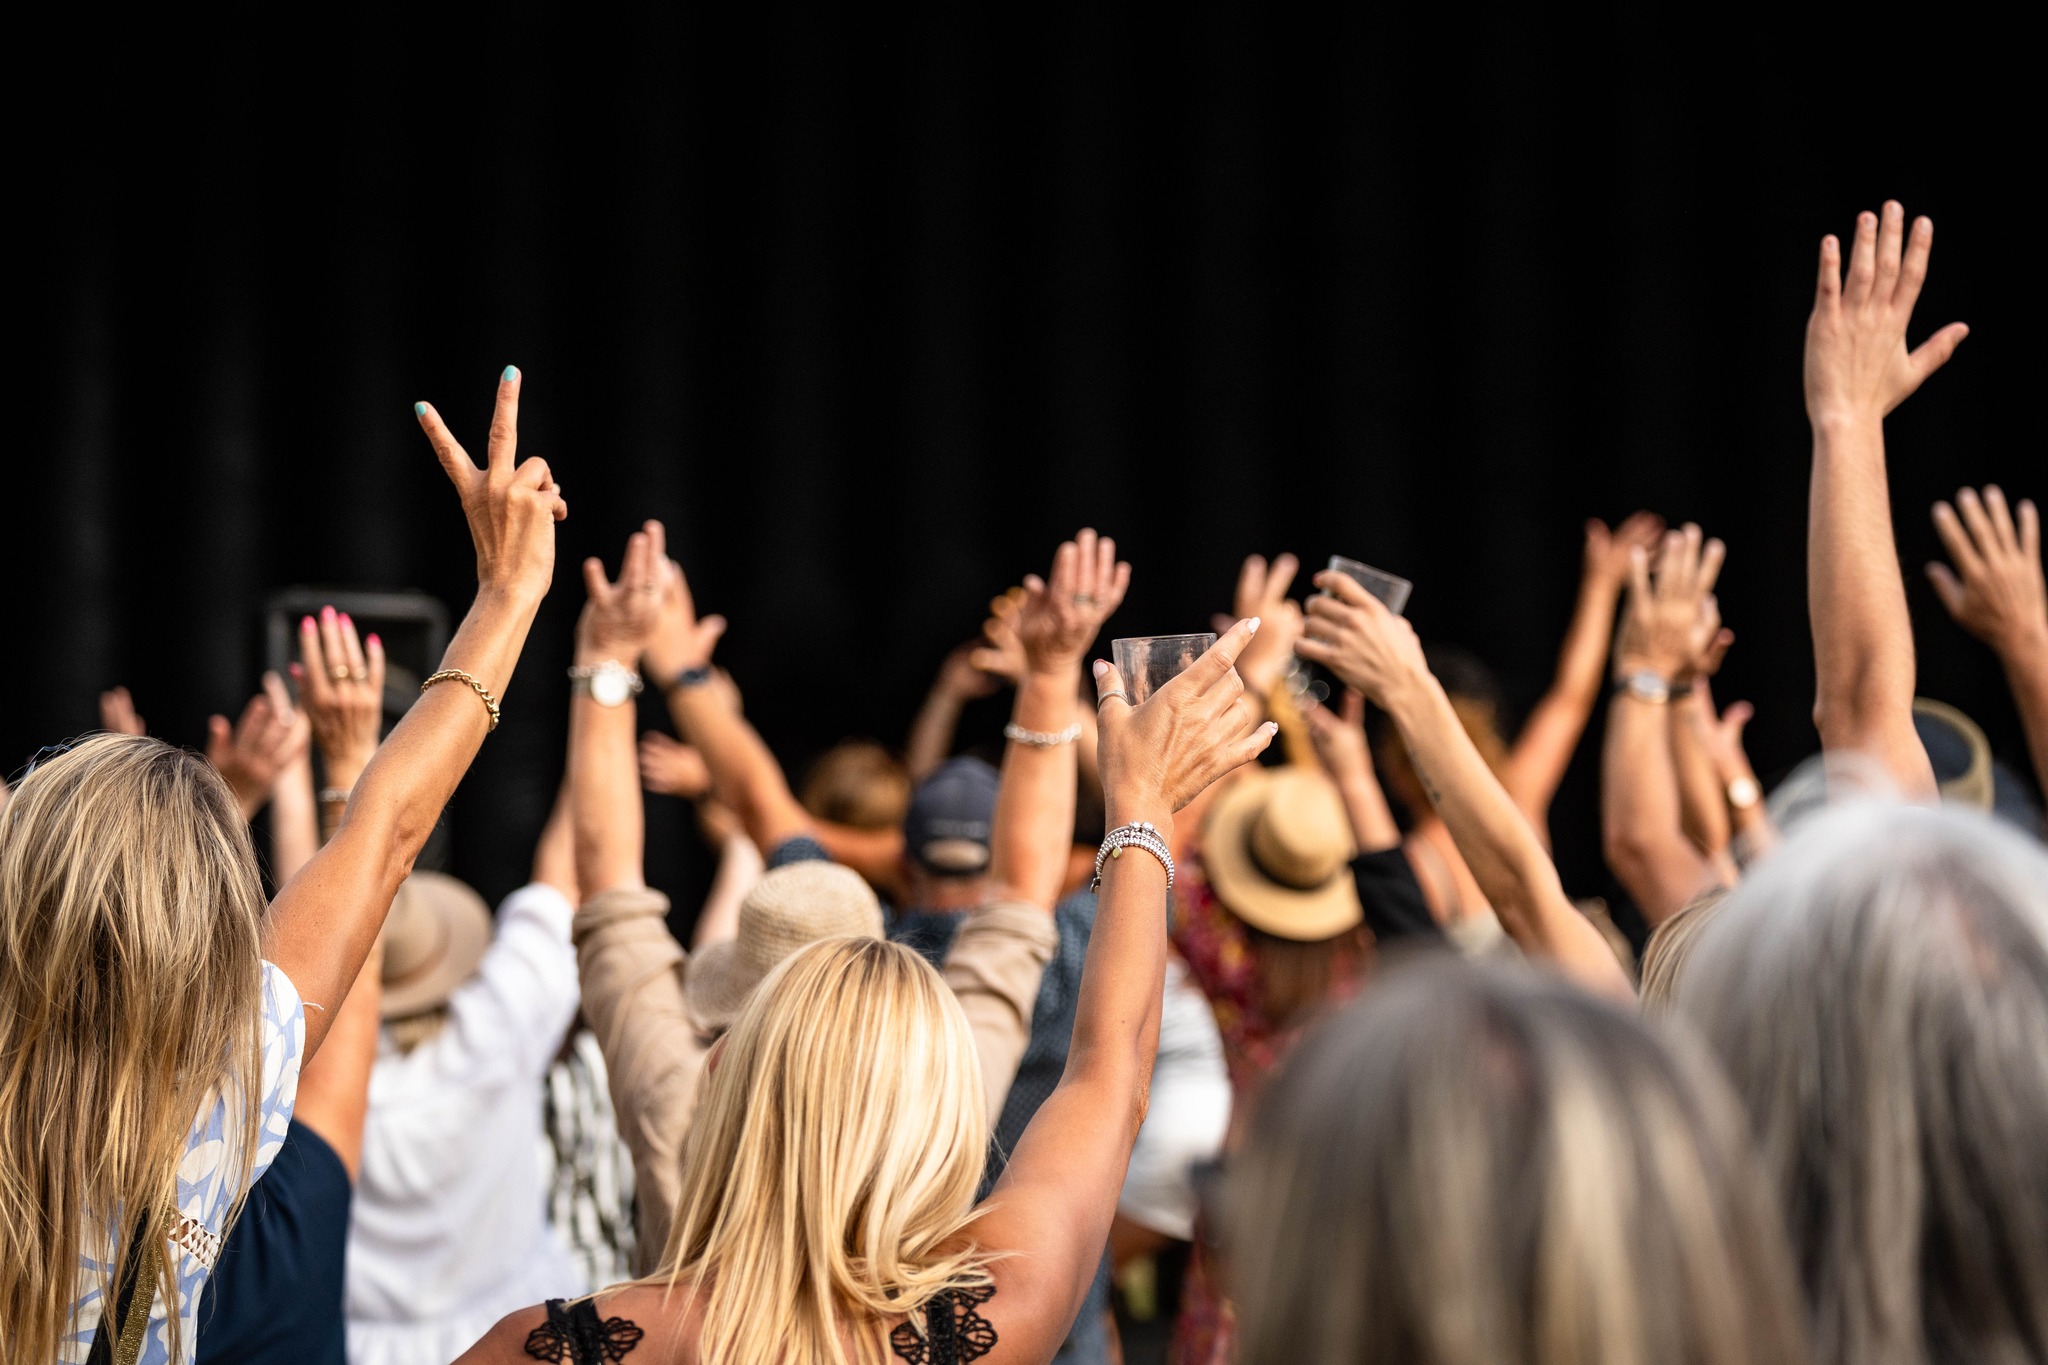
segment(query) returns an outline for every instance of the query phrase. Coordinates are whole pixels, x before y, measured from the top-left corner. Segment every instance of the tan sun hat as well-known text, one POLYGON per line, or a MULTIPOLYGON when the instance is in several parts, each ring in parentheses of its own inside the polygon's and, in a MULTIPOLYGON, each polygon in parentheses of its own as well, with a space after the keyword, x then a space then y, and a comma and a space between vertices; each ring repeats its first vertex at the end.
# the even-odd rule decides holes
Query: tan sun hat
POLYGON ((452 992, 473 974, 492 941, 493 925, 489 907, 475 890, 452 876, 422 870, 407 877, 398 890, 383 933, 381 1017, 388 1020, 418 1014, 445 1004, 452 992))
POLYGON ((813 860, 776 868, 761 877, 739 908, 735 938, 710 945, 690 957, 685 968, 684 1005, 694 1025, 704 1034, 720 1034, 729 1027, 756 986, 781 961, 809 943, 832 937, 883 937, 883 913, 873 889, 855 872, 835 863, 813 860))
POLYGON ((1334 784, 1319 773, 1296 769, 1254 769, 1238 779, 1215 800, 1203 831, 1202 860, 1211 885, 1224 905, 1253 928, 1287 940, 1310 942, 1331 938, 1361 924, 1364 914, 1348 864, 1357 851, 1349 822, 1334 784))

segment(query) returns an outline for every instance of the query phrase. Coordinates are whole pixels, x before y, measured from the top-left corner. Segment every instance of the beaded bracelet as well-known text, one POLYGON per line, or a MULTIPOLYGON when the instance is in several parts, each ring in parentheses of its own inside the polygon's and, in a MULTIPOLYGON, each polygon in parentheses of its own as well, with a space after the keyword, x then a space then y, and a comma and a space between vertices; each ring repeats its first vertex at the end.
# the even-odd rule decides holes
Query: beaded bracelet
POLYGON ((460 669, 443 669, 427 677, 421 684, 422 694, 438 683, 446 681, 460 681, 472 688, 488 710, 490 721, 488 733, 496 731, 501 719, 501 711, 498 703, 481 682, 468 672, 460 669))
POLYGON ((1075 742, 1083 731, 1078 721, 1057 732, 1046 732, 1031 730, 1013 722, 1005 725, 1004 734, 1006 739, 1030 747, 1051 749, 1075 742))
POLYGON ((1175 865, 1167 845, 1157 828, 1148 822, 1137 822, 1110 830, 1097 853, 1090 891, 1099 889, 1104 867, 1109 859, 1120 858, 1126 848, 1137 848, 1151 854, 1160 861, 1167 875, 1167 892, 1171 895, 1176 875, 1175 865))

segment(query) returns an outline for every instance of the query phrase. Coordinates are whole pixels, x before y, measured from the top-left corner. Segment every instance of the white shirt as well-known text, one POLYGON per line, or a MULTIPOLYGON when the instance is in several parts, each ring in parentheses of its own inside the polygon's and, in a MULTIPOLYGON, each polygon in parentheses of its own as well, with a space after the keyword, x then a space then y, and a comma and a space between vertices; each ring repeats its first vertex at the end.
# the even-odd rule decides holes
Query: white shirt
POLYGON ((589 1289, 545 1221, 547 1186, 541 1153, 544 1078, 580 1001, 570 930, 573 908, 559 891, 536 883, 512 893, 499 907, 495 938, 474 975, 453 993, 443 1031, 404 1055, 385 1037, 373 1073, 347 1263, 348 1352, 352 1365, 446 1365, 513 1309, 549 1298, 578 1296, 589 1289))
POLYGON ((1187 968, 1178 957, 1169 955, 1158 1045, 1147 1113, 1136 1140, 1119 1201, 1119 1211, 1130 1220, 1169 1237, 1192 1241, 1198 1208, 1192 1170, 1216 1158, 1221 1151, 1229 1125, 1232 1097, 1220 1036, 1209 1001, 1188 979, 1187 968))

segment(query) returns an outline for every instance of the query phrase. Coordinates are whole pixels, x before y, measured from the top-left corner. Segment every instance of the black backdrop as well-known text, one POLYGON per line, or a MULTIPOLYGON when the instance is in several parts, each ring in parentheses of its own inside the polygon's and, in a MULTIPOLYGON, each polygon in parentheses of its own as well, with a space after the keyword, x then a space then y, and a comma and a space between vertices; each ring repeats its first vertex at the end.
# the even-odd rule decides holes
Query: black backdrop
MULTIPOLYGON (((578 559, 616 549, 639 517, 664 517, 703 602, 735 622, 723 654, 769 739, 792 765, 846 732, 898 739, 941 653, 974 630, 983 603, 1084 521, 1118 535, 1137 571, 1116 635, 1204 628, 1246 550, 1350 553, 1413 577, 1419 630, 1478 650, 1524 706, 1541 690, 1574 593, 1581 520, 1650 506, 1730 541, 1723 607, 1741 636, 1722 693, 1758 703, 1752 751, 1773 772, 1813 748, 1802 567, 1806 449, 1797 370, 1817 237, 1892 194, 1941 224, 1920 331, 1959 316, 1975 329, 1956 361, 1891 423, 1895 491, 1928 692, 1965 706, 2013 759, 2024 753, 1995 664, 1946 622, 1916 569, 1936 547, 1924 508, 1966 479, 2044 495, 2038 90, 2014 39, 1951 7, 1920 28, 1858 14, 1825 40, 1794 35, 1783 16, 1430 12, 1321 19, 1203 4, 1165 17, 1096 9, 598 10, 509 5, 453 18, 337 9, 301 32, 252 15, 160 32, 89 32, 16 54, 54 79, 16 124, 15 223, 37 239, 16 261, 7 691, 0 732, 5 761, 92 724, 94 692, 124 680, 160 735, 197 744, 207 712, 239 706, 259 668, 258 599, 286 583, 422 588, 463 606, 472 564, 456 505, 408 410, 427 396, 480 445, 495 372, 509 361, 526 370, 522 449, 548 456, 571 497, 557 581, 493 736, 453 808, 454 868, 494 895, 516 882, 558 775, 578 559)), ((1557 807, 1558 856, 1574 889, 1601 890, 1590 742, 1557 807)), ((705 871, 681 807, 652 805, 655 879, 685 889, 705 871)))

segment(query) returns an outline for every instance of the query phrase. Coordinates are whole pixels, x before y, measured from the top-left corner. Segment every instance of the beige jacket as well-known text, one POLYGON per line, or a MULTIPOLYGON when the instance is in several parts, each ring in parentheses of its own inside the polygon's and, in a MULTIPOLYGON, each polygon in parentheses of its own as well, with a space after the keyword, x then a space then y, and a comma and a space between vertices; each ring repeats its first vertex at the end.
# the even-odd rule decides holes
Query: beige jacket
MULTIPOLYGON (((636 1273, 650 1273, 665 1249, 681 1181, 680 1150, 694 1115, 696 1091, 711 1041, 698 1034, 683 1008, 683 974, 686 952, 665 927, 669 898, 656 890, 635 888, 600 892, 582 905, 573 924, 584 1014, 601 1045, 620 1132, 633 1158, 638 1217, 636 1273)), ((1042 908, 1015 901, 994 901, 966 913, 941 972, 963 1008, 976 1041, 990 1122, 999 1114, 1029 1038, 1034 1006, 1044 968, 1059 946, 1055 919, 1042 908)))

